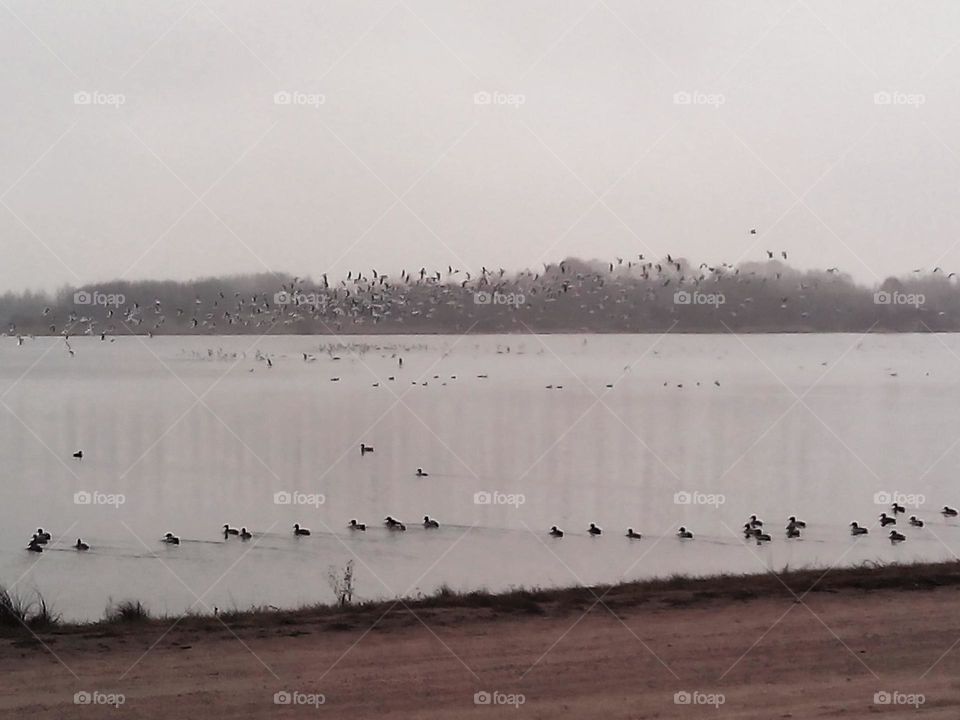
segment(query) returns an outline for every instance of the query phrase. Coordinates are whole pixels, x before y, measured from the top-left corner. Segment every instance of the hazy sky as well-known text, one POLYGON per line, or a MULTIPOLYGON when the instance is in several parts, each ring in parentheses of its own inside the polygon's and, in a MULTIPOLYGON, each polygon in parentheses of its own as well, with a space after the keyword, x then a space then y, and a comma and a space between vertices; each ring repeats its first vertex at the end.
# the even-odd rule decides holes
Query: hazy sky
POLYGON ((784 250, 799 267, 841 266, 863 282, 936 264, 960 271, 960 1, 653 0, 317 0, 84 0, 3 0, 0 17, 0 292, 117 278, 179 278, 269 270, 313 274, 439 266, 524 268, 570 255, 604 258, 672 254, 713 262, 763 259, 765 249, 784 250))

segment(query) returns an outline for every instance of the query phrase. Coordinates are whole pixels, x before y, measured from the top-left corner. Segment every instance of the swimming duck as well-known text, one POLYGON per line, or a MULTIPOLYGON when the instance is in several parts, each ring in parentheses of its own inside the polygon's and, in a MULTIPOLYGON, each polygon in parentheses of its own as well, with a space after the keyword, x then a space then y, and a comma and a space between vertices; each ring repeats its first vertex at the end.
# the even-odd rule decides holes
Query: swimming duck
POLYGON ((792 526, 788 525, 786 529, 786 536, 788 539, 801 538, 801 531, 799 526, 792 526))
POLYGON ((887 517, 886 513, 881 513, 880 518, 880 522, 882 527, 886 527, 887 525, 896 524, 896 519, 888 516, 887 517))
POLYGON ((361 456, 365 455, 366 453, 370 453, 374 452, 373 446, 367 445, 361 442, 361 456))
POLYGON ((891 505, 892 511, 895 515, 905 513, 905 508, 901 505, 894 501, 891 505))
POLYGON ((792 526, 794 528, 805 529, 806 527, 806 522, 799 520, 794 516, 790 516, 788 519, 788 523, 787 527, 789 530, 792 526))
POLYGON ((641 539, 642 537, 640 533, 635 532, 631 527, 627 529, 626 537, 632 539, 641 539))
POLYGON ((424 469, 418 467, 416 471, 416 476, 419 477, 427 477, 430 475, 422 470, 424 469))
POLYGON ((555 525, 551 527, 549 534, 553 537, 561 538, 564 536, 564 532, 555 525))
POLYGON ((755 528, 763 526, 763 521, 759 519, 756 515, 751 515, 749 519, 750 525, 755 528))
POLYGON ((762 544, 764 542, 768 542, 772 540, 771 536, 760 529, 756 528, 754 532, 754 537, 758 545, 762 544))
POLYGON ((918 527, 920 528, 924 527, 924 521, 920 520, 914 515, 912 515, 909 520, 909 524, 914 527, 918 527))
POLYGON ((298 523, 293 526, 295 536, 309 536, 311 533, 309 529, 303 528, 300 527, 298 523))
POLYGON ((754 533, 754 529, 748 521, 743 527, 743 531, 745 539, 752 539, 754 533))
POLYGON ((352 519, 348 526, 351 530, 366 531, 366 524, 358 523, 356 519, 352 519))
POLYGON ((252 535, 244 526, 240 531, 239 535, 241 540, 245 541, 252 538, 252 535))
POLYGON ((395 519, 388 515, 384 520, 384 524, 389 528, 391 528, 399 524, 399 521, 395 519))
POLYGON ((80 551, 84 551, 89 550, 89 545, 78 538, 76 543, 74 546, 76 550, 80 551))
POLYGON ((28 545, 26 549, 32 552, 39 552, 37 553, 43 552, 43 547, 38 543, 33 538, 28 545))
POLYGON ((868 534, 868 529, 863 527, 859 526, 857 522, 852 522, 850 525, 851 531, 851 535, 855 536, 868 534))
POLYGON ((889 538, 892 543, 896 543, 901 542, 906 540, 905 536, 895 530, 890 530, 889 538))
POLYGON ((682 539, 693 539, 693 533, 687 530, 685 527, 681 526, 677 532, 677 536, 682 539))
POLYGON ((944 506, 941 512, 942 515, 946 517, 957 517, 959 512, 955 509, 948 506, 944 506))
POLYGON ((52 539, 51 533, 45 532, 42 528, 38 528, 36 532, 35 536, 40 544, 45 544, 52 539))
POLYGON ((74 453, 73 452, 73 457, 77 459, 82 459, 83 457, 83 450, 79 450, 74 453))
POLYGON ((178 545, 180 544, 180 538, 169 532, 165 534, 165 535, 161 541, 162 542, 167 544, 178 545))
POLYGON ((439 524, 437 520, 432 519, 426 514, 423 519, 423 527, 427 529, 434 529, 439 528, 439 524))
POLYGON ((588 533, 593 536, 598 536, 602 534, 602 530, 595 525, 595 523, 591 523, 588 529, 588 533))
POLYGON ((230 535, 239 535, 239 531, 235 528, 231 528, 228 524, 223 525, 223 530, 225 538, 230 535))

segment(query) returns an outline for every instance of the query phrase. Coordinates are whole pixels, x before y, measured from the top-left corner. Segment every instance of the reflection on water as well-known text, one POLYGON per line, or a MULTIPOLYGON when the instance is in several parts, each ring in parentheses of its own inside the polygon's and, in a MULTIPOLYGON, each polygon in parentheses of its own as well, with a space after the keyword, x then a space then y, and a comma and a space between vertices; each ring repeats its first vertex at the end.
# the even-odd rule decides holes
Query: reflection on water
POLYGON ((4 460, 0 512, 0 582, 42 591, 67 618, 97 618, 109 599, 141 598, 153 612, 180 613, 200 597, 199 609, 331 601, 326 571, 355 557, 360 598, 429 592, 443 583, 462 589, 595 583, 678 573, 745 572, 768 568, 949 557, 960 548, 960 521, 941 518, 939 507, 960 504, 960 492, 951 481, 960 451, 960 408, 953 398, 960 371, 960 339, 951 335, 666 336, 351 337, 356 346, 331 348, 324 337, 268 337, 72 339, 73 358, 58 339, 0 342, 0 448, 4 460), (913 494, 924 503, 906 510, 928 521, 923 531, 897 525, 909 540, 893 548, 875 524, 885 493, 913 494), (762 547, 745 543, 739 530, 752 512, 765 519, 774 541, 762 547), (38 526, 53 532, 54 540, 40 556, 23 549, 38 526), (786 542, 782 529, 791 514, 809 523, 802 540, 786 542), (223 523, 252 530, 251 541, 222 540, 223 523), (853 519, 874 529, 855 544, 846 527, 853 519), (381 525, 388 513, 406 523, 407 533, 390 532, 381 525), (183 538, 179 548, 158 543, 167 530, 183 538), (691 543, 673 537, 680 524, 696 533, 691 543), (69 548, 80 536, 93 547, 82 555, 69 548), (425 514, 438 519, 442 527, 427 531, 420 524, 425 514), (365 534, 345 527, 352 517, 370 526, 365 534), (309 537, 293 537, 294 522, 313 530, 309 537), (567 531, 563 540, 546 535, 553 524, 567 531), (601 538, 587 535, 590 521, 605 529, 601 538), (623 537, 628 526, 644 534, 641 541, 623 537), (375 448, 361 456, 361 441, 375 448))

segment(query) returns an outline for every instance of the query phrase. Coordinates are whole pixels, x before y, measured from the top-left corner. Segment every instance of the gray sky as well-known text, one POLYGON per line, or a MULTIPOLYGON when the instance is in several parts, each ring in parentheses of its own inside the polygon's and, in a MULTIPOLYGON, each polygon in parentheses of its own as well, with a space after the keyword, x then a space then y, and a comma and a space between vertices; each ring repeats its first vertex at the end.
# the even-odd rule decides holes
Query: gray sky
POLYGON ((829 1, 573 0, 345 0, 341 2, 220 0, 53 1, 3 0, 0 14, 0 292, 108 279, 171 278, 269 270, 311 274, 440 266, 524 268, 570 255, 604 258, 672 254, 712 262, 763 259, 765 249, 786 250, 797 267, 841 266, 863 282, 936 264, 960 271, 960 2, 829 1), (277 92, 296 93, 289 104, 276 103, 277 92))

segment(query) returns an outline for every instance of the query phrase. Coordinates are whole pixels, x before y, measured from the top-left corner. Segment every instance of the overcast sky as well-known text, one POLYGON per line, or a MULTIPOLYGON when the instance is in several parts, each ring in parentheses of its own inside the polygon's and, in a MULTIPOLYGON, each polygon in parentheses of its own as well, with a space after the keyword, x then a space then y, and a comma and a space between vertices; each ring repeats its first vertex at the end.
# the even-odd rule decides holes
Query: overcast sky
POLYGON ((710 262, 763 259, 765 249, 784 250, 798 267, 842 267, 864 282, 936 264, 960 271, 960 2, 617 0, 297 0, 138 0, 127 2, 3 0, 0 17, 0 290, 41 289, 115 278, 177 278, 271 270, 313 275, 432 266, 525 268, 571 255, 595 258, 677 255, 710 262))

